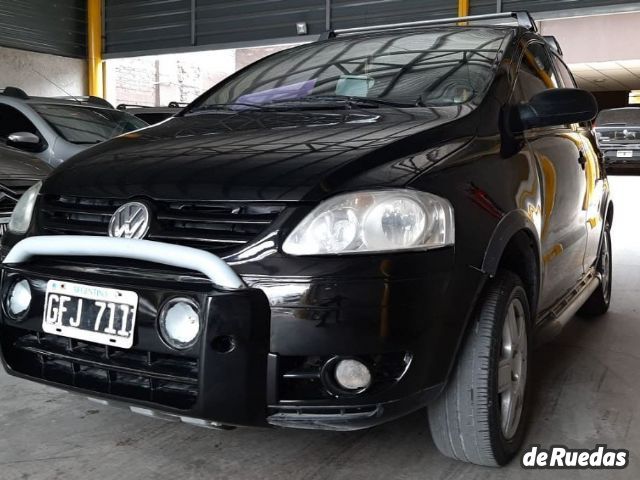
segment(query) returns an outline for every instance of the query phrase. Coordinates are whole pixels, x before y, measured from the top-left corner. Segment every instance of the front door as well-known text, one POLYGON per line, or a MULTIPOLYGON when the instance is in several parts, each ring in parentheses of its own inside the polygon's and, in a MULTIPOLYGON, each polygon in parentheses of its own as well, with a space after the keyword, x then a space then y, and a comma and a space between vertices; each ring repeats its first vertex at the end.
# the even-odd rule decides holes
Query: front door
MULTIPOLYGON (((575 286, 584 273, 584 256, 587 242, 586 213, 584 203, 587 190, 585 169, 586 161, 582 137, 571 124, 556 127, 533 129, 526 132, 525 138, 538 163, 543 193, 541 244, 542 268, 542 288, 539 307, 543 310, 553 304, 575 286)), ((526 102, 537 93, 550 88, 558 88, 560 84, 553 68, 550 57, 543 44, 535 42, 528 45, 524 52, 519 68, 514 95, 516 100, 526 102)))

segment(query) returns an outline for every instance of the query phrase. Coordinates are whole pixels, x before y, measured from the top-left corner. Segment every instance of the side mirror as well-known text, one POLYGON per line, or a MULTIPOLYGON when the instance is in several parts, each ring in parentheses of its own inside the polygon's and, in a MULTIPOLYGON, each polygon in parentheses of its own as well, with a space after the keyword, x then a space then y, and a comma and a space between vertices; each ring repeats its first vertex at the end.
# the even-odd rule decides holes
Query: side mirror
POLYGON ((11 134, 7 138, 7 145, 23 150, 34 152, 40 151, 42 142, 40 138, 36 135, 32 133, 28 132, 16 132, 11 134))
POLYGON ((511 116, 511 129, 515 132, 520 132, 532 128, 563 125, 584 122, 593 120, 599 111, 596 99, 590 92, 580 89, 568 88, 548 89, 533 96, 529 103, 515 106, 511 116))

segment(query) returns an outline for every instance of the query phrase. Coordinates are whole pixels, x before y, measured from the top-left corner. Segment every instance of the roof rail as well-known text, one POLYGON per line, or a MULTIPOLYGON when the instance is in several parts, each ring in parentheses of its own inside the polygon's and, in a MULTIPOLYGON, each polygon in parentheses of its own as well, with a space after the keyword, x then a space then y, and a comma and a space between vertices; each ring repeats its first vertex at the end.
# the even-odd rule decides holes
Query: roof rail
POLYGON ((524 28, 533 32, 537 32, 537 28, 534 19, 528 11, 515 11, 511 12, 448 18, 400 23, 381 25, 358 27, 330 30, 319 36, 322 41, 339 35, 357 33, 409 28, 427 26, 431 26, 476 21, 494 20, 514 18, 517 22, 519 26, 524 28))
POLYGON ((160 106, 155 107, 147 105, 130 104, 122 103, 117 105, 116 109, 121 110, 126 110, 129 108, 183 108, 189 104, 185 102, 170 101, 166 107, 160 106))
POLYGON ((153 108, 149 105, 145 105, 131 104, 122 103, 117 105, 116 109, 121 110, 125 110, 129 108, 153 108))
POLYGON ((113 109, 113 105, 109 102, 101 97, 95 96, 91 96, 79 95, 75 96, 69 95, 64 96, 50 97, 55 99, 73 101, 79 103, 85 103, 103 107, 113 109))
POLYGON ((112 104, 106 100, 100 97, 96 96, 89 96, 88 99, 88 103, 112 109, 114 108, 112 104))
POLYGON ((4 95, 8 96, 25 100, 29 98, 29 97, 25 91, 19 88, 10 86, 7 86, 0 92, 4 95))

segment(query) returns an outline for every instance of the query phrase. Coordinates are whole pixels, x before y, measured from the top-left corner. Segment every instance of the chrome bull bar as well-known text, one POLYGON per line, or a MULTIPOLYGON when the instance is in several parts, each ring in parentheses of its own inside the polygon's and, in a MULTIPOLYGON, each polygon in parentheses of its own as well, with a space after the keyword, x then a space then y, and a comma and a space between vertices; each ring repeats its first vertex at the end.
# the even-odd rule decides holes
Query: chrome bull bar
POLYGON ((228 264, 214 254, 195 248, 146 240, 91 236, 54 235, 29 237, 20 241, 14 246, 3 260, 3 264, 17 264, 25 262, 36 256, 67 256, 115 257, 156 263, 196 271, 202 273, 216 285, 225 289, 234 290, 246 288, 246 284, 228 264))

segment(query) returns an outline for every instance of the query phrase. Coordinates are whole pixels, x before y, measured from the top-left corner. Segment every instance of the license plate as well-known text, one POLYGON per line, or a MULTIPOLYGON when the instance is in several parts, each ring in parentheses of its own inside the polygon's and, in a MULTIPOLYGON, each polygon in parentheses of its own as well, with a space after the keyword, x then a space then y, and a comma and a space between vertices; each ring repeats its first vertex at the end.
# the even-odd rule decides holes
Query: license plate
POLYGON ((62 281, 50 280, 47 284, 45 300, 44 316, 42 327, 44 332, 85 341, 93 342, 127 349, 133 346, 134 329, 138 302, 138 296, 135 292, 73 283, 62 281))
POLYGON ((619 158, 629 158, 633 157, 633 151, 617 151, 617 152, 616 156, 619 158))

